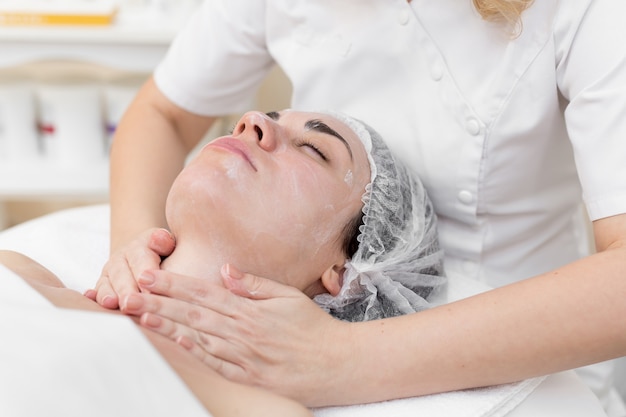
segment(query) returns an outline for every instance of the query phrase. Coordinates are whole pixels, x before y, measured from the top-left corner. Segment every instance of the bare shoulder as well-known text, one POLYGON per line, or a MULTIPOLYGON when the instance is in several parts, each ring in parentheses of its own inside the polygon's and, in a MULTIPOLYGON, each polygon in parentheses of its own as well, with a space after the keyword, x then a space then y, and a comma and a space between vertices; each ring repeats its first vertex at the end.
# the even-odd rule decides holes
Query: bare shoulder
POLYGON ((55 287, 62 287, 64 286, 60 279, 49 270, 31 258, 21 253, 8 250, 0 250, 0 263, 21 277, 30 284, 37 283, 55 287))
POLYGON ((108 310, 103 308, 93 301, 74 290, 67 288, 59 278, 48 269, 33 259, 21 253, 7 250, 0 250, 0 263, 12 271, 20 277, 34 289, 58 307, 83 310, 96 311, 112 314, 122 314, 118 311, 108 310))

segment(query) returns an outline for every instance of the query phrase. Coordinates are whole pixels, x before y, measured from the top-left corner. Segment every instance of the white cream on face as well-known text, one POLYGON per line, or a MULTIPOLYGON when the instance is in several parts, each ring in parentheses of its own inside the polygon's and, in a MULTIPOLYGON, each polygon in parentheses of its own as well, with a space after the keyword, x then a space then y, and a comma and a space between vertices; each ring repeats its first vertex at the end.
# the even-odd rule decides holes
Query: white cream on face
POLYGON ((345 176, 344 177, 344 181, 348 186, 352 186, 353 184, 353 174, 351 170, 348 170, 345 176))
POLYGON ((246 144, 247 159, 225 149, 206 149, 186 168, 176 206, 181 206, 175 216, 184 228, 195 219, 197 224, 190 232, 198 236, 195 241, 185 240, 187 248, 204 246, 202 261, 207 265, 211 262, 207 254, 217 252, 213 257, 222 262, 232 262, 248 272, 269 276, 300 288, 312 278, 318 278, 331 260, 341 257, 342 232, 346 224, 359 210, 364 183, 369 175, 363 170, 365 157, 364 151, 345 128, 328 119, 322 119, 338 130, 349 141, 355 159, 353 163, 347 159, 349 155, 338 140, 319 132, 303 129, 306 121, 325 117, 316 113, 293 119, 286 113, 279 123, 258 117, 252 121, 263 128, 265 137, 275 141, 275 146, 262 147, 256 132, 249 126, 236 132, 226 140, 239 140, 246 144), (318 157, 313 150, 298 143, 302 134, 323 150, 331 163, 318 157), (180 201, 186 194, 189 200, 186 208, 180 201), (195 215, 189 215, 190 206, 194 207, 195 215), (302 276, 305 270, 309 276, 302 276))
MULTIPOLYGON (((244 224, 249 220, 250 224, 249 229, 256 231, 252 240, 262 235, 266 238, 279 232, 281 241, 290 243, 295 247, 302 244, 303 235, 307 238, 307 245, 317 248, 325 246, 334 241, 338 233, 337 228, 330 220, 334 217, 343 215, 343 210, 339 212, 332 201, 322 203, 328 193, 327 184, 317 170, 302 164, 298 168, 298 172, 290 170, 272 183, 272 187, 285 191, 282 195, 287 199, 308 201, 311 195, 319 196, 320 206, 313 205, 306 208, 298 207, 291 210, 281 210, 282 204, 271 198, 263 198, 263 194, 255 193, 259 196, 254 205, 255 216, 241 221, 241 226, 248 227, 244 224), (258 225, 258 218, 272 219, 274 221, 258 225), (281 228, 276 230, 277 224, 281 228)), ((345 196, 335 202, 341 209, 349 205, 351 195, 347 192, 345 196)), ((281 163, 285 150, 281 149, 269 157, 275 160, 277 165, 281 163)), ((240 184, 236 187, 242 192, 246 192, 240 184)))
MULTIPOLYGON (((231 162, 226 168, 226 173, 229 178, 233 180, 235 180, 239 177, 240 173, 239 165, 233 160, 234 161, 229 161, 231 162)), ((237 183, 239 182, 234 182, 237 183)))

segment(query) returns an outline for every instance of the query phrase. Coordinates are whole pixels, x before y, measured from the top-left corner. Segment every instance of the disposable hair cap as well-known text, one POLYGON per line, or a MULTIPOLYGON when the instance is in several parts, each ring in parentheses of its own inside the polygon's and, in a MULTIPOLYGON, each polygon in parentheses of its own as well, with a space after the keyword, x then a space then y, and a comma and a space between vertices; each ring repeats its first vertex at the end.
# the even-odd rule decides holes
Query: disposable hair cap
POLYGON ((364 144, 370 164, 371 178, 362 197, 363 215, 358 237, 358 248, 352 258, 346 261, 342 287, 338 295, 322 294, 316 296, 313 301, 337 318, 348 321, 362 321, 396 316, 420 311, 429 307, 428 299, 444 289, 447 282, 443 272, 443 254, 438 242, 435 213, 431 202, 417 174, 393 154, 377 132, 364 123, 340 113, 325 112, 349 126, 364 144))

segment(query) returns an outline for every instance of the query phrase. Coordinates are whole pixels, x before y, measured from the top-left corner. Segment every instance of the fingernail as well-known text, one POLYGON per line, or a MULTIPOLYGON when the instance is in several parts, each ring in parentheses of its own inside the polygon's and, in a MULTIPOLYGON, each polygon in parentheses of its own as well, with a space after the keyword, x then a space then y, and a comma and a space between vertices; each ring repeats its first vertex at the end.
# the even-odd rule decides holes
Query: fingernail
POLYGON ((135 294, 131 294, 129 295, 128 295, 124 298, 123 303, 122 309, 125 310, 137 310, 143 307, 143 298, 140 296, 135 294))
POLYGON ((114 297, 107 295, 102 300, 102 306, 104 306, 106 308, 110 308, 112 309, 116 307, 116 303, 114 297))
POLYGON ((244 278, 244 274, 238 269, 237 268, 230 264, 224 264, 222 268, 222 274, 228 277, 235 279, 242 279, 244 278))
POLYGON ((141 323, 146 326, 148 327, 157 328, 161 326, 162 322, 162 320, 157 316, 152 314, 146 313, 142 315, 141 319, 141 323))
POLYGON ((165 228, 161 228, 161 230, 162 230, 173 240, 175 240, 175 238, 173 234, 169 230, 165 228))
POLYGON ((153 286, 155 281, 155 277, 154 276, 151 272, 145 271, 140 274, 140 275, 138 279, 138 283, 143 287, 147 287, 148 288, 153 286))
POLYGON ((83 295, 88 298, 92 300, 95 300, 97 295, 97 292, 93 289, 89 289, 85 291, 83 295))
POLYGON ((185 336, 179 336, 176 340, 177 343, 183 347, 188 350, 191 350, 193 347, 193 343, 190 339, 185 336))

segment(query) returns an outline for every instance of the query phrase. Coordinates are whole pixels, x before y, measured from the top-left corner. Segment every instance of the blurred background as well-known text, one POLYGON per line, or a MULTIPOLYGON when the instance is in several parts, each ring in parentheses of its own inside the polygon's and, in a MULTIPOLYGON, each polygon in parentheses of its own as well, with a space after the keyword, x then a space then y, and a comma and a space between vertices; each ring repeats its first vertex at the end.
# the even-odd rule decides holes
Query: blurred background
MULTIPOLYGON (((108 202, 108 151, 117 123, 134 95, 165 53, 169 44, 202 0, 0 0, 0 230, 49 212, 82 205, 108 202)), ((291 91, 288 79, 276 68, 270 74, 259 90, 254 107, 266 111, 288 107, 291 91)), ((231 115, 226 117, 207 134, 205 141, 228 131, 239 115, 231 115)))

